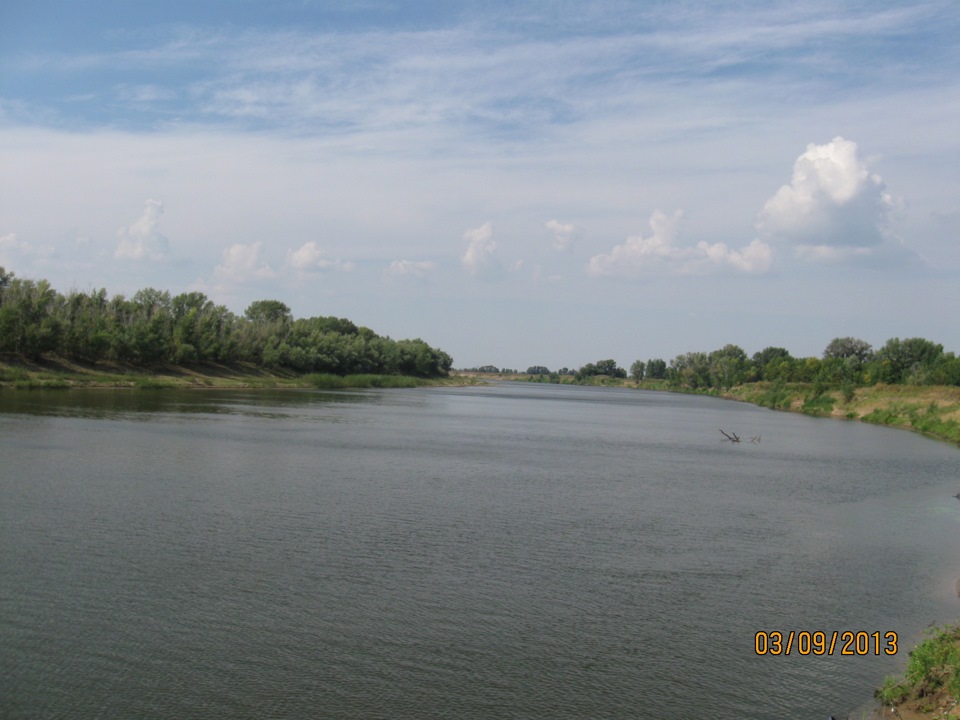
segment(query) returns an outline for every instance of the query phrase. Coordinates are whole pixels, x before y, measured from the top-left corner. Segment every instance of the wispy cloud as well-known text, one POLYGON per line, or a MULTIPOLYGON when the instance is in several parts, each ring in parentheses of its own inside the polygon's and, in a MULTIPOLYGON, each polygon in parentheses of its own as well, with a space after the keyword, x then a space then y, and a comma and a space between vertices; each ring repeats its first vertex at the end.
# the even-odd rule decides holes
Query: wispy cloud
POLYGON ((435 271, 438 267, 437 263, 432 261, 412 261, 404 259, 391 262, 386 271, 387 275, 397 278, 422 278, 435 271))
POLYGON ((653 273, 668 274, 699 274, 723 270, 733 270, 748 273, 763 273, 770 268, 773 257, 771 247, 757 239, 744 247, 739 249, 730 248, 724 242, 710 243, 702 241, 694 245, 682 245, 677 241, 678 227, 682 214, 680 210, 668 215, 658 210, 654 212, 649 221, 652 233, 646 237, 639 235, 630 237, 623 243, 614 247, 610 253, 594 255, 586 266, 587 273, 594 277, 613 277, 634 278, 653 273))
MULTIPOLYGON (((277 30, 210 31, 186 27, 149 46, 81 54, 32 55, 5 59, 9 68, 38 75, 71 75, 77 92, 90 89, 84 79, 106 69, 131 77, 120 85, 119 100, 143 108, 144 103, 179 98, 181 117, 261 122, 273 126, 310 124, 312 132, 442 126, 528 133, 552 125, 588 121, 602 113, 629 117, 652 108, 651 98, 673 97, 724 82, 726 92, 754 87, 770 92, 769 80, 775 78, 777 87, 843 86, 847 81, 841 71, 810 73, 809 69, 839 68, 856 55, 866 33, 873 43, 894 42, 907 28, 916 27, 938 11, 938 2, 901 7, 863 7, 852 9, 825 2, 808 4, 754 3, 719 10, 672 4, 669 9, 638 3, 601 2, 567 15, 559 13, 544 23, 545 8, 504 10, 429 29, 370 29, 361 31, 277 30)), ((865 74, 886 79, 901 61, 893 52, 874 66, 858 68, 861 84, 865 74)))

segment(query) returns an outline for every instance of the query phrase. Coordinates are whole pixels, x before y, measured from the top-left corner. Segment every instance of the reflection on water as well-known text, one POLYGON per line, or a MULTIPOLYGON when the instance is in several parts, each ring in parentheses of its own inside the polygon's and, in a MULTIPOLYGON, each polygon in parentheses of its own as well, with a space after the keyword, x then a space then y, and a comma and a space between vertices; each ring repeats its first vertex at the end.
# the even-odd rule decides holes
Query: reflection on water
POLYGON ((758 657, 753 648, 757 630, 896 630, 908 648, 929 621, 951 621, 959 610, 952 584, 960 569, 960 512, 957 450, 908 433, 779 413, 713 399, 612 389, 505 385, 496 387, 371 391, 93 391, 0 393, 0 665, 4 670, 0 717, 447 718, 824 717, 841 714, 870 696, 872 687, 906 660, 901 657, 758 657), (723 443, 717 427, 764 437, 760 445, 723 443))
POLYGON ((216 415, 240 415, 269 418, 310 419, 315 413, 297 413, 300 408, 314 409, 319 405, 335 406, 349 404, 390 402, 382 394, 360 391, 325 391, 294 389, 232 390, 176 390, 79 389, 70 391, 56 390, 7 391, 0 394, 0 409, 3 413, 116 420, 154 421, 166 416, 189 414, 216 415))

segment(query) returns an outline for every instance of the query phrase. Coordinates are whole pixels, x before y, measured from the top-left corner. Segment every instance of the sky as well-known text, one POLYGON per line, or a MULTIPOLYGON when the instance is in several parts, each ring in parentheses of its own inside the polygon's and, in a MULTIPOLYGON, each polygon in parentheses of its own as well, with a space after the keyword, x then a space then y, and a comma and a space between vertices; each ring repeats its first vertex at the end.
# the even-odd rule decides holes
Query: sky
POLYGON ((738 344, 751 354, 771 345, 798 356, 819 356, 832 337, 855 336, 880 347, 890 338, 922 336, 960 353, 960 4, 953 0, 885 1, 537 1, 515 2, 254 0, 61 2, 6 0, 0 5, 0 264, 20 277, 49 280, 60 292, 97 290, 130 296, 140 288, 202 292, 240 314, 255 299, 281 299, 299 317, 338 315, 396 339, 419 337, 453 355, 455 367, 571 367, 611 357, 621 364, 738 344))

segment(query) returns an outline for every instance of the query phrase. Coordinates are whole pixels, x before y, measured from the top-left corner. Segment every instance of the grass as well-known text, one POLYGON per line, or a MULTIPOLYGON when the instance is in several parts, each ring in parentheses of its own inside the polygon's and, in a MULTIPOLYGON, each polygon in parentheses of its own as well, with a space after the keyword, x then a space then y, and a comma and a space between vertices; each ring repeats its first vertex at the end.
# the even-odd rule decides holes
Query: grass
POLYGON ((886 706, 897 708, 898 713, 918 713, 938 718, 960 718, 960 709, 957 704, 960 694, 960 625, 932 629, 928 638, 917 645, 910 653, 910 658, 902 680, 888 676, 874 696, 886 706))
POLYGON ((875 424, 906 428, 955 443, 960 445, 960 423, 956 418, 960 404, 942 406, 934 400, 927 405, 898 401, 883 407, 878 407, 862 417, 863 421, 875 424))
POLYGON ((273 371, 242 363, 227 365, 209 363, 186 366, 162 364, 149 368, 112 363, 85 364, 67 361, 56 357, 46 357, 39 361, 30 361, 20 357, 0 356, 0 387, 18 390, 56 388, 129 388, 141 390, 158 390, 178 388, 326 388, 412 388, 428 385, 455 385, 476 384, 482 381, 469 377, 455 377, 426 379, 407 376, 364 374, 342 376, 318 373, 303 375, 281 370, 273 371))
POLYGON ((410 388, 419 387, 429 382, 418 378, 407 376, 367 374, 358 374, 341 376, 325 373, 315 373, 302 376, 301 380, 313 387, 324 389, 355 388, 410 388))
POLYGON ((960 387, 940 386, 879 385, 855 388, 836 388, 822 389, 816 396, 813 385, 800 383, 760 383, 737 386, 724 393, 724 397, 775 409, 796 411, 811 415, 836 417, 911 430, 939 439, 960 445, 960 387))
POLYGON ((12 383, 12 387, 18 390, 49 389, 70 389, 70 384, 64 380, 55 378, 53 379, 33 379, 17 380, 12 383))
POLYGON ((161 389, 170 389, 178 386, 174 382, 167 380, 146 376, 134 378, 133 385, 138 389, 148 389, 152 390, 161 389))
POLYGON ((0 367, 0 382, 9 383, 15 383, 29 380, 29 374, 25 369, 15 366, 10 367, 0 367))
POLYGON ((822 393, 817 395, 812 395, 807 398, 802 405, 801 410, 804 414, 813 415, 828 415, 832 414, 836 400, 832 396, 826 393, 822 393))

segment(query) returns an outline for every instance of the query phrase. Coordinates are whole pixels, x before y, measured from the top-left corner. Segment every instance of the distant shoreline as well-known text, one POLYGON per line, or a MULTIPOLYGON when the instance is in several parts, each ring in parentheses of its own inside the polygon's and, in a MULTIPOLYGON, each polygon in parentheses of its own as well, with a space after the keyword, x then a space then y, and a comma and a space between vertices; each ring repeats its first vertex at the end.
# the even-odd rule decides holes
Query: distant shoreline
MULTIPOLYGON (((839 388, 822 389, 816 395, 814 383, 793 383, 777 384, 765 381, 738 385, 722 391, 714 388, 700 390, 674 386, 665 380, 640 380, 595 376, 586 381, 576 382, 573 376, 561 376, 556 384, 627 388, 701 395, 749 403, 761 407, 822 417, 852 420, 909 430, 960 446, 960 387, 937 385, 891 385, 880 383, 856 388, 848 401, 839 388)), ((544 376, 451 371, 453 374, 485 381, 552 382, 544 376)))

